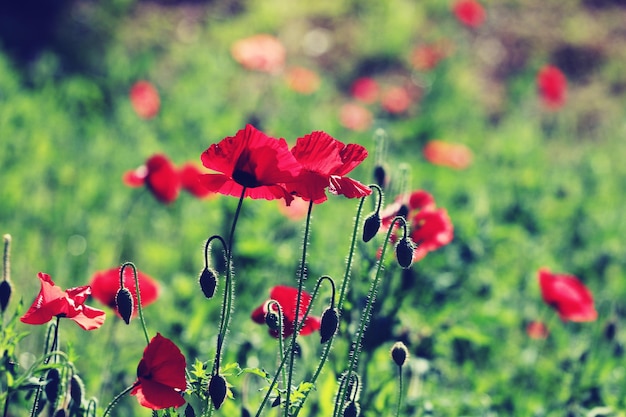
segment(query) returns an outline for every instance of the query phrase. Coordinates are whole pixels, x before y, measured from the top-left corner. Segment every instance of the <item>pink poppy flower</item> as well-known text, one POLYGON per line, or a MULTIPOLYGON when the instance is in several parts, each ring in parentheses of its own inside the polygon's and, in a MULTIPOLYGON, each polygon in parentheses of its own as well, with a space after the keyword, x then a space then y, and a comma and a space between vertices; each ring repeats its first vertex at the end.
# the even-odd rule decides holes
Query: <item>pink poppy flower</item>
POLYGON ((340 122, 342 126, 355 131, 365 131, 370 127, 373 121, 373 115, 368 109, 357 104, 351 103, 347 103, 342 106, 340 110, 340 122))
POLYGON ((83 304, 92 291, 89 286, 74 287, 64 291, 56 285, 48 274, 40 272, 38 275, 41 285, 40 292, 29 309, 20 319, 23 323, 34 325, 39 325, 47 323, 55 317, 62 317, 72 320, 85 330, 93 330, 98 328, 105 322, 105 312, 83 304))
POLYGON ((538 272, 538 278, 542 296, 544 302, 554 308, 558 313, 562 321, 585 322, 597 320, 597 312, 594 306, 594 302, 592 294, 586 286, 575 276, 562 274, 553 274, 546 268, 541 268, 538 272))
POLYGON ((413 67, 414 68, 419 71, 429 71, 434 69, 445 56, 445 52, 441 46, 433 44, 427 44, 423 45, 420 45, 414 48, 411 55, 410 60, 413 67))
POLYGON ((353 98, 359 101, 368 104, 375 103, 378 99, 380 91, 380 87, 375 79, 368 77, 362 77, 355 80, 351 85, 350 92, 353 98))
POLYGON ((549 335, 549 331, 547 327, 544 322, 538 321, 530 321, 526 327, 526 332, 529 337, 533 339, 546 339, 549 335))
POLYGON ((236 41, 231 48, 231 54, 234 60, 247 69, 252 70, 271 73, 276 73, 283 69, 286 58, 286 51, 282 43, 274 36, 267 34, 259 34, 247 38, 236 41))
POLYGON ((473 28, 481 26, 484 22, 486 15, 483 6, 478 2, 474 0, 457 0, 453 6, 453 11, 458 21, 467 26, 473 28))
MULTIPOLYGON (((298 290, 299 289, 287 286, 280 285, 272 288, 270 292, 270 300, 275 300, 281 307, 283 315, 283 332, 282 337, 285 338, 291 336, 295 330, 296 310, 296 305, 298 290)), ((308 335, 320 329, 320 319, 309 315, 305 320, 304 325, 301 330, 300 335, 308 335)), ((266 324, 265 318, 268 311, 267 301, 252 312, 251 317, 253 321, 259 324, 266 324)), ((298 319, 301 320, 311 301, 311 295, 303 291, 301 295, 301 304, 298 319)), ((279 334, 277 330, 269 329, 269 334, 276 338, 279 334)))
POLYGON ((298 93, 306 95, 311 94, 319 89, 321 82, 319 75, 313 71, 303 67, 292 67, 287 71, 286 78, 286 83, 290 89, 298 93))
POLYGON ((537 73, 537 84, 540 96, 543 103, 549 110, 557 110, 565 105, 567 97, 567 79, 560 69, 554 66, 546 65, 537 73))
POLYGON ((147 81, 138 81, 132 86, 129 94, 132 107, 138 116, 144 119, 150 119, 154 117, 158 114, 160 107, 160 99, 159 94, 153 84, 147 81))
POLYGON ((473 157, 471 150, 466 145, 455 143, 450 143, 438 140, 432 140, 427 143, 423 149, 423 156, 431 163, 437 165, 445 166, 459 170, 466 169, 471 165, 473 157))
MULTIPOLYGON (((97 300, 115 310, 118 315, 116 300, 116 296, 117 292, 120 287, 120 268, 118 267, 96 272, 93 276, 90 283, 92 291, 92 296, 97 300)), ((137 271, 140 292, 142 303, 142 308, 156 301, 159 295, 159 285, 154 279, 141 271, 137 271)), ((138 312, 138 301, 132 268, 124 268, 124 285, 130 292, 133 297, 133 316, 136 316, 138 312)))
POLYGON ((381 98, 381 105, 383 109, 389 113, 396 114, 400 114, 406 112, 412 104, 412 99, 408 91, 404 87, 396 86, 392 86, 384 91, 381 98))

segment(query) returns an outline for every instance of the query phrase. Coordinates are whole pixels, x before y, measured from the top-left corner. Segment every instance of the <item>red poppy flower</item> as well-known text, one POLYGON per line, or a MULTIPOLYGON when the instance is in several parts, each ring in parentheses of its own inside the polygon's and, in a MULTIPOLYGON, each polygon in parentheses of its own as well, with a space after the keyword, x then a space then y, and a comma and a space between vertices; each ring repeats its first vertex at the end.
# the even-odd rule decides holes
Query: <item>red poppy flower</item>
POLYGON ((138 116, 144 119, 149 119, 155 117, 160 108, 160 100, 158 92, 154 86, 149 81, 138 81, 132 86, 129 94, 132 106, 138 116))
POLYGON ((365 131, 370 127, 373 121, 373 115, 368 109, 360 105, 353 103, 347 103, 341 107, 339 116, 341 125, 349 129, 356 131, 365 131))
POLYGON ((181 393, 186 389, 186 380, 185 376, 186 362, 185 358, 178 347, 170 340, 157 333, 144 350, 143 356, 138 365, 137 372, 137 380, 131 394, 137 397, 140 404, 144 407, 154 410, 172 407, 179 407, 186 403, 181 393))
POLYGON ((547 327, 544 322, 538 321, 530 321, 526 327, 526 332, 529 337, 533 339, 546 339, 549 335, 549 331, 547 327))
POLYGON ((159 201, 165 204, 171 203, 177 199, 181 188, 182 188, 199 198, 203 198, 208 196, 212 193, 204 187, 200 182, 200 178, 202 174, 199 168, 189 163, 184 165, 179 171, 166 155, 156 154, 149 158, 145 164, 134 170, 124 173, 123 180, 125 184, 132 187, 139 187, 145 185, 159 201))
POLYGON ((405 88, 398 86, 392 86, 383 92, 381 99, 381 105, 383 109, 389 113, 398 114, 406 112, 412 104, 412 100, 410 94, 405 88))
POLYGON ((541 289, 542 297, 545 303, 556 309, 562 321, 567 321, 582 322, 593 321, 597 319, 597 313, 594 306, 593 296, 584 284, 579 279, 574 276, 562 274, 553 274, 546 268, 541 268, 538 272, 539 285, 541 289))
POLYGON ((450 143, 438 140, 432 140, 427 143, 423 149, 423 156, 432 164, 444 166, 460 170, 465 169, 471 165, 473 156, 471 150, 466 146, 462 144, 450 143))
MULTIPOLYGON (((283 339, 293 334, 294 330, 296 315, 296 305, 298 290, 299 289, 283 285, 273 287, 270 292, 270 299, 276 301, 281 307, 283 315, 283 339)), ((309 315, 305 320, 304 324, 299 335, 308 335, 320 329, 320 319, 309 315)), ((253 321, 259 324, 266 324, 265 317, 267 313, 267 301, 252 312, 251 317, 253 321)), ((307 292, 303 291, 301 295, 301 304, 298 319, 301 320, 311 301, 311 297, 307 292)), ((270 329, 269 332, 273 337, 278 337, 278 331, 270 329)))
MULTIPOLYGON (((120 286, 120 268, 116 267, 108 270, 95 272, 91 280, 92 296, 97 300, 115 310, 119 317, 117 309, 115 297, 120 286)), ((159 285, 155 280, 141 271, 137 271, 142 304, 142 308, 156 301, 159 295, 159 285)), ((136 316, 138 312, 138 301, 132 268, 124 268, 124 286, 129 290, 133 297, 133 316, 136 316)))
POLYGON ((364 160, 367 156, 367 151, 363 146, 356 144, 350 144, 346 145, 322 131, 315 131, 298 139, 291 151, 295 158, 301 164, 302 169, 297 181, 287 185, 288 191, 292 194, 296 195, 307 201, 318 203, 324 202, 327 198, 325 192, 327 187, 333 194, 340 194, 350 198, 356 198, 366 196, 371 193, 371 189, 357 181, 344 176, 364 160))
POLYGON ((300 172, 301 168, 299 163, 291 153, 285 140, 272 138, 248 124, 245 129, 239 130, 234 137, 227 137, 217 144, 211 145, 201 156, 202 163, 207 168, 218 172, 218 174, 206 174, 201 177, 201 183, 209 190, 217 193, 239 197, 245 187, 245 197, 270 200, 282 198, 289 204, 293 198, 285 189, 284 184, 293 182, 300 172))
POLYGON ((537 75, 537 84, 540 96, 545 106, 552 110, 556 110, 560 108, 565 104, 567 95, 567 80, 564 74, 556 67, 547 65, 540 70, 537 75))
POLYGON ((60 287, 56 286, 49 275, 41 272, 38 275, 41 285, 40 292, 29 309, 20 319, 23 323, 35 325, 44 324, 48 322, 54 317, 64 317, 72 320, 85 330, 91 330, 99 328, 105 322, 105 312, 85 305, 84 303, 91 292, 90 286, 76 287, 63 291, 60 287))
POLYGON ((374 103, 378 98, 380 89, 377 81, 372 78, 366 77, 362 77, 355 80, 352 84, 350 90, 351 95, 357 100, 369 104, 374 103))
POLYGON ((231 54, 234 59, 246 69, 271 73, 279 72, 283 68, 286 57, 286 51, 282 43, 274 36, 267 34, 259 34, 243 39, 239 40, 232 45, 231 50, 231 54))
POLYGON ((485 19, 485 11, 482 5, 478 2, 474 0, 457 0, 453 6, 453 11, 457 19, 466 26, 474 28, 482 25, 485 19))
POLYGON ((307 95, 316 91, 319 87, 321 83, 319 75, 313 71, 303 67, 293 67, 288 70, 286 76, 286 83, 290 89, 301 94, 307 95))
POLYGON ((443 58, 447 55, 442 46, 433 44, 427 44, 425 45, 420 45, 414 48, 410 58, 412 66, 419 71, 429 71, 435 68, 443 58))

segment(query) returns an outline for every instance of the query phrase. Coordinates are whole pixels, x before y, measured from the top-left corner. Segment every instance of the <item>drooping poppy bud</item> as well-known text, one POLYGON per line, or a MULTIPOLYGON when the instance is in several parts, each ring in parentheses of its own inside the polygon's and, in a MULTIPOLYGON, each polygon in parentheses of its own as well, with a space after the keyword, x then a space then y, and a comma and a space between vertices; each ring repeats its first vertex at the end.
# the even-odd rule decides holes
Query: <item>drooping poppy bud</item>
POLYGON ((382 165, 376 165, 373 172, 373 176, 375 181, 377 185, 381 187, 385 187, 386 183, 386 171, 382 165))
POLYGON ((46 377, 46 382, 44 390, 47 400, 50 404, 54 404, 56 401, 59 394, 60 388, 60 371, 56 368, 52 368, 47 372, 46 377))
POLYGON ((208 392, 214 406, 216 410, 220 408, 226 398, 227 394, 227 384, 225 379, 219 374, 216 374, 212 376, 208 386, 208 392))
POLYGON ((268 311, 265 316, 265 321, 270 330, 279 331, 280 329, 280 318, 279 314, 271 309, 268 309, 268 311))
POLYGON ((205 267, 201 274, 199 278, 199 282, 202 290, 206 298, 209 299, 213 297, 217 286, 218 278, 217 272, 211 268, 205 267))
POLYGON ((248 412, 248 409, 244 407, 242 407, 241 410, 241 417, 251 417, 251 414, 249 410, 248 412))
POLYGON ((60 409, 54 412, 53 417, 67 417, 68 415, 67 410, 64 409, 60 409))
POLYGON ((343 417, 355 417, 359 416, 360 412, 360 406, 354 401, 350 401, 348 405, 344 408, 343 415, 343 417))
POLYGON ((272 408, 279 406, 281 402, 281 398, 280 394, 276 396, 276 397, 273 401, 271 405, 272 408))
POLYGON ((391 349, 391 357, 398 367, 402 367, 404 364, 408 356, 408 350, 406 346, 403 342, 396 342, 391 349))
POLYGON ((381 224, 381 218, 378 211, 376 211, 367 218, 364 223, 363 230, 363 241, 366 242, 370 241, 377 233, 380 228, 381 224))
POLYGON ((327 308, 323 313, 321 318, 320 331, 321 339, 320 343, 323 344, 330 340, 336 332, 338 328, 338 311, 334 308, 327 308))
POLYGON ((399 264, 403 269, 407 269, 411 267, 413 260, 413 256, 415 247, 413 243, 409 237, 404 237, 399 240, 396 246, 396 258, 399 264))
POLYGON ((192 404, 187 403, 184 413, 184 416, 187 417, 195 417, 196 415, 195 411, 191 405, 192 404))
POLYGON ((615 338, 617 331, 617 324, 615 320, 610 320, 606 325, 604 329, 604 336, 607 341, 612 342, 615 338))
POLYGON ((6 280, 3 280, 5 281, 0 282, 0 313, 4 313, 8 305, 12 291, 12 287, 10 282, 6 280))
POLYGON ((82 379, 78 375, 74 374, 70 381, 70 396, 73 402, 79 406, 81 405, 84 399, 84 394, 85 388, 82 379))
POLYGON ((116 305, 119 313, 121 317, 125 322, 128 325, 131 319, 133 311, 133 297, 131 293, 128 288, 124 287, 118 290, 115 297, 116 301, 116 305))

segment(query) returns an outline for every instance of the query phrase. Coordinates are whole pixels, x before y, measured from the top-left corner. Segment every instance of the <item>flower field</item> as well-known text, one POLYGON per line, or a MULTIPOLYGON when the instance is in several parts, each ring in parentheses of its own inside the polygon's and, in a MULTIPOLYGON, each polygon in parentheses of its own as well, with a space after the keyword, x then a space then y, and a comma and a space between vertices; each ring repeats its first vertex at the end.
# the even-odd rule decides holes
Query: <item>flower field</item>
POLYGON ((0 7, 0 223, 4 252, 0 282, 0 416, 213 416, 626 416, 625 320, 626 188, 626 72, 626 3, 617 0, 523 1, 348 0, 340 2, 120 0, 110 2, 60 1, 55 5, 35 0, 0 7))

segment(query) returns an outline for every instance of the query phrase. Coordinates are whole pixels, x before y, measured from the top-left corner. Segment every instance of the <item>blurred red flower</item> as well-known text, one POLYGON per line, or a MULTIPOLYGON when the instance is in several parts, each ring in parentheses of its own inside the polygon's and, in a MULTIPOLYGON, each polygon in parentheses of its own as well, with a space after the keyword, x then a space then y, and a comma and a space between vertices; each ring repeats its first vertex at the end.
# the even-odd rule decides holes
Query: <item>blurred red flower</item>
POLYGON ((303 67, 291 67, 286 74, 286 82, 290 89, 301 94, 307 95, 316 91, 319 87, 321 83, 319 75, 313 71, 303 67))
POLYGON ((383 109, 389 113, 398 114, 406 112, 412 104, 412 98, 406 88, 398 86, 392 86, 384 91, 381 98, 381 105, 383 109))
POLYGON ((268 136, 251 125, 247 125, 245 129, 239 130, 234 137, 227 137, 217 144, 212 144, 200 157, 205 167, 219 173, 202 175, 201 182, 209 191, 239 197, 245 186, 245 197, 270 200, 284 198, 289 205, 293 198, 283 185, 293 182, 300 173, 301 166, 289 150, 287 143, 284 139, 276 139, 268 136))
MULTIPOLYGON (((117 292, 120 287, 120 268, 116 267, 103 271, 98 271, 93 275, 90 283, 92 291, 92 296, 97 300, 113 309, 119 315, 116 303, 116 296, 117 292)), ((142 303, 142 308, 156 301, 159 295, 159 285, 155 280, 141 271, 137 271, 140 292, 142 303)), ((133 297, 133 316, 136 316, 138 312, 138 301, 132 268, 124 268, 124 286, 129 290, 133 297)))
POLYGON ((467 26, 473 28, 478 27, 483 24, 486 16, 483 6, 478 2, 474 0, 457 0, 453 6, 453 11, 458 21, 467 26))
MULTIPOLYGON (((268 311, 268 305, 267 301, 274 300, 280 305, 283 315, 283 338, 289 337, 295 331, 296 309, 296 305, 298 290, 299 289, 287 286, 280 285, 272 288, 270 292, 270 298, 252 312, 251 317, 253 321, 259 324, 266 324, 265 317, 268 311)), ((309 315, 305 320, 300 335, 308 335, 320 329, 320 319, 309 315)), ((303 291, 301 295, 301 304, 298 319, 301 320, 309 306, 312 297, 307 292, 303 291)), ((276 338, 278 337, 278 330, 269 329, 269 334, 276 338)))
POLYGON ((99 328, 105 322, 105 312, 88 306, 83 304, 92 291, 89 286, 76 287, 63 291, 60 287, 56 286, 49 275, 41 272, 38 275, 41 285, 40 292, 29 309, 20 319, 23 323, 35 325, 44 324, 48 322, 54 317, 64 317, 72 320, 85 330, 91 330, 99 328))
POLYGON ((368 77, 362 77, 355 80, 351 85, 350 92, 353 98, 364 103, 370 104, 376 102, 379 96, 379 91, 380 89, 377 81, 372 78, 368 77))
POLYGON ((539 321, 530 321, 526 327, 526 332, 529 337, 533 339, 546 339, 549 335, 549 331, 547 327, 543 322, 539 321))
POLYGON ((286 51, 282 43, 274 36, 267 34, 259 34, 236 41, 231 48, 231 54, 234 60, 247 69, 252 70, 271 73, 278 73, 284 66, 286 55, 286 51))
POLYGON ((177 346, 170 340, 158 334, 150 340, 137 367, 137 380, 130 394, 136 397, 142 406, 153 410, 157 410, 172 407, 179 407, 186 403, 181 393, 186 390, 186 379, 185 375, 186 365, 185 357, 177 346))
POLYGON ((450 143, 438 140, 432 140, 427 143, 423 149, 423 156, 432 164, 445 166, 460 170, 468 168, 471 165, 473 157, 471 150, 466 145, 455 143, 450 143))
POLYGON ((556 66, 546 65, 537 73, 537 84, 540 96, 542 101, 546 107, 552 110, 556 110, 564 106, 567 96, 567 80, 564 74, 556 66))
POLYGON ((365 131, 370 127, 373 121, 373 114, 366 108, 354 103, 347 103, 342 106, 340 110, 340 122, 342 126, 355 131, 365 131))
POLYGON ((143 81, 138 81, 132 86, 129 94, 132 107, 138 116, 144 119, 148 119, 152 118, 158 114, 160 107, 160 98, 158 92, 152 83, 141 80, 143 81))
POLYGON ((145 164, 134 170, 126 172, 123 177, 123 181, 127 186, 135 187, 146 186, 159 201, 165 204, 172 203, 178 197, 181 187, 200 199, 208 196, 212 193, 200 183, 200 178, 202 174, 199 168, 190 163, 183 166, 181 170, 178 170, 168 157, 162 154, 157 154, 150 157, 145 164))
MULTIPOLYGON (((421 260, 430 252, 438 249, 450 243, 454 236, 454 229, 446 209, 436 208, 435 201, 431 194, 422 190, 418 190, 406 195, 399 195, 394 202, 386 207, 381 213, 383 231, 388 229, 394 217, 401 216, 405 218, 409 225, 410 237, 417 246, 413 256, 413 263, 421 260)), ((397 236, 392 234, 392 241, 396 242, 397 236)))
POLYGON ((411 55, 410 60, 413 67, 414 68, 419 71, 429 71, 435 68, 438 64, 445 56, 445 52, 441 46, 433 44, 426 44, 424 45, 420 45, 414 48, 411 55))
POLYGON ((309 204, 308 202, 299 197, 295 197, 289 206, 287 206, 284 200, 277 200, 278 204, 278 208, 281 213, 282 214, 289 219, 296 221, 300 220, 306 217, 308 212, 309 204))
POLYGON ((562 274, 553 274, 545 267, 538 270, 538 278, 543 300, 557 311, 562 321, 586 322, 597 320, 597 313, 595 309, 593 297, 591 293, 588 289, 579 279, 574 276, 562 274))
POLYGON ((323 131, 315 131, 309 134, 297 139, 296 145, 290 150, 303 169, 296 181, 286 186, 291 195, 296 195, 307 201, 312 201, 316 203, 321 203, 327 200, 325 191, 327 187, 331 193, 343 195, 349 198, 358 198, 371 194, 371 189, 357 181, 345 176, 365 159, 368 155, 367 151, 363 146, 356 144, 345 144, 335 139, 323 131))

